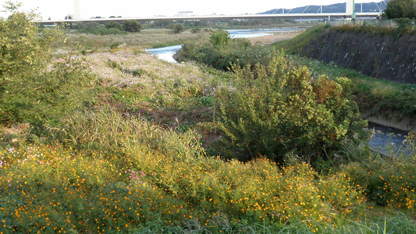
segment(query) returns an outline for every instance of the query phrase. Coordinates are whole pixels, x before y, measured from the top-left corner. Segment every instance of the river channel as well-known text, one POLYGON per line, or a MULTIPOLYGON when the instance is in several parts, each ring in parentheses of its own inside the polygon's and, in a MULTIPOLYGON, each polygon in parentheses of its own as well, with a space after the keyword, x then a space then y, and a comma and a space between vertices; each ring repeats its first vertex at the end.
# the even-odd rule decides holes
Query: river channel
MULTIPOLYGON (((407 145, 404 143, 407 133, 396 129, 390 128, 380 125, 370 123, 368 130, 372 132, 372 136, 369 140, 369 147, 373 150, 379 152, 383 154, 392 156, 401 154, 408 155, 412 153, 408 149, 407 145)), ((289 28, 281 28, 259 29, 239 29, 227 30, 231 38, 248 38, 265 36, 270 35, 277 33, 290 32, 294 32, 304 30, 304 28, 294 27, 289 28)), ((146 52, 154 55, 161 59, 169 62, 176 63, 173 56, 176 52, 182 48, 182 45, 177 45, 173 46, 165 47, 153 49, 146 49, 146 52)))

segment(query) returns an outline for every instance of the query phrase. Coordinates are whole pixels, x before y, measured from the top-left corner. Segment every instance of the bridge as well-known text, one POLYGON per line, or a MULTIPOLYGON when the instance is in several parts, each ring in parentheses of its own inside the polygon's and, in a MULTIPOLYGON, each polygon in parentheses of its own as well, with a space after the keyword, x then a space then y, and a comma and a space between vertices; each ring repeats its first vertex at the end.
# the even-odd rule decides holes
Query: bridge
POLYGON ((78 23, 97 22, 101 23, 116 22, 122 22, 127 20, 144 21, 169 21, 192 20, 204 20, 227 19, 247 19, 282 18, 315 18, 326 19, 337 18, 376 17, 380 17, 383 11, 379 8, 379 12, 357 12, 355 10, 355 0, 347 0, 346 5, 346 13, 323 13, 321 5, 321 12, 313 13, 300 13, 294 14, 289 12, 285 13, 284 10, 279 14, 251 14, 229 15, 225 15, 187 16, 163 16, 143 17, 121 18, 100 18, 84 19, 80 19, 80 7, 79 0, 74 0, 74 15, 73 19, 62 20, 58 21, 51 21, 51 20, 39 22, 44 25, 50 24, 73 23, 78 23))

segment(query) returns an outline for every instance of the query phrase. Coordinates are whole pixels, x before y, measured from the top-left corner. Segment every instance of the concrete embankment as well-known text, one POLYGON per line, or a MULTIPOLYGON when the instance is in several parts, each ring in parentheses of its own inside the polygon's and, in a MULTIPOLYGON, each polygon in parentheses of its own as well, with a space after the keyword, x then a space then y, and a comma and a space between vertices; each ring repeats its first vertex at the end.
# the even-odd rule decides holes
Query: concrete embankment
POLYGON ((406 34, 398 38, 396 34, 386 34, 365 32, 343 31, 328 29, 322 32, 303 47, 301 51, 302 55, 329 63, 331 62, 339 66, 359 71, 366 75, 377 78, 381 78, 395 82, 404 83, 416 84, 416 34, 406 34))

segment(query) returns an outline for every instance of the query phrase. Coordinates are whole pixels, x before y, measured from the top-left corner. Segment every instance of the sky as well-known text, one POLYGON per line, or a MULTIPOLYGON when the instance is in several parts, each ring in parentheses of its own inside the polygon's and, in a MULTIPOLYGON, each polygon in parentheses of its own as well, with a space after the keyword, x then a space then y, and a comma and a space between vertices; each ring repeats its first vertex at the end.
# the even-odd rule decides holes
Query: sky
MULTIPOLYGON (((79 0, 81 18, 86 19, 96 16, 107 17, 113 16, 134 17, 159 16, 172 16, 176 15, 181 11, 193 11, 194 14, 202 15, 219 14, 228 14, 226 15, 251 13, 253 14, 277 8, 291 8, 308 5, 327 5, 335 3, 345 2, 347 0, 298 0, 294 1, 280 0, 257 0, 253 1, 241 0, 209 0, 205 1, 191 0, 79 0)), ((67 15, 74 15, 74 0, 19 0, 23 5, 23 10, 28 10, 35 9, 46 21, 49 17, 53 20, 58 20, 62 19, 67 15)), ((363 2, 377 2, 380 0, 355 0, 356 3, 363 2)), ((3 6, 7 0, 0 0, 0 9, 3 10, 3 6)), ((0 16, 4 15, 6 13, 0 12, 0 16)))

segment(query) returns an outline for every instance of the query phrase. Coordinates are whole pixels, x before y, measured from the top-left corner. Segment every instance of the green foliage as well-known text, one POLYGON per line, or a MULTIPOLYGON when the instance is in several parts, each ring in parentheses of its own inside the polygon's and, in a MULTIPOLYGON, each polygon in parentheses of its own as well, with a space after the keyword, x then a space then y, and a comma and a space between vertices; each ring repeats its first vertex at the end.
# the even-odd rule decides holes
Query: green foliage
POLYGON ((38 130, 43 129, 46 125, 56 125, 62 117, 67 115, 76 109, 82 107, 85 99, 86 92, 86 88, 91 80, 91 76, 85 73, 85 69, 81 60, 77 61, 71 58, 67 58, 54 64, 51 71, 35 74, 29 79, 25 76, 15 76, 13 80, 8 83, 0 103, 3 113, 1 117, 10 123, 21 122, 25 122, 29 123, 38 130), (72 87, 77 87, 76 91, 72 87))
POLYGON ((321 33, 325 30, 329 28, 329 24, 323 24, 319 25, 309 29, 290 40, 278 42, 274 44, 272 45, 274 45, 276 49, 283 49, 289 53, 295 54, 299 54, 304 47, 312 40, 314 39, 321 33))
POLYGON ((219 30, 211 34, 210 39, 210 43, 211 41, 212 46, 217 47, 225 47, 229 45, 231 38, 230 40, 228 31, 219 30))
POLYGON ((110 45, 110 49, 115 49, 122 45, 124 43, 120 42, 115 42, 110 45))
POLYGON ((184 25, 185 24, 177 23, 175 24, 173 24, 169 25, 169 29, 170 27, 176 35, 177 34, 184 32, 186 29, 184 25))
POLYGON ((123 27, 125 31, 130 32, 140 32, 142 27, 142 26, 138 21, 132 20, 128 20, 123 22, 123 27))
MULTIPOLYGON (((407 18, 397 18, 396 21, 398 26, 395 35, 394 33, 394 38, 395 40, 402 36, 403 35, 407 33, 411 33, 413 30, 413 23, 411 19, 407 18)), ((415 4, 416 6, 416 1, 415 4)))
POLYGON ((198 135, 191 131, 186 131, 186 133, 179 134, 172 130, 165 131, 139 118, 131 116, 125 116, 115 111, 107 109, 102 109, 94 112, 88 111, 84 113, 77 113, 67 120, 64 133, 56 132, 61 136, 57 138, 63 141, 70 138, 67 142, 73 145, 73 147, 90 151, 100 149, 109 153, 115 153, 122 149, 122 152, 132 154, 140 152, 142 153, 157 152, 188 160, 194 157, 203 156, 205 153, 198 140, 198 135))
POLYGON ((368 199, 380 206, 389 206, 398 209, 405 209, 414 210, 416 207, 416 184, 415 180, 416 172, 416 156, 408 156, 398 159, 384 158, 373 155, 359 162, 353 163, 348 165, 343 168, 343 171, 351 177, 352 181, 365 190, 368 199))
POLYGON ((388 18, 389 19, 403 18, 416 19, 416 1, 414 0, 392 0, 387 3, 387 7, 385 11, 384 12, 384 16, 388 18))
POLYGON ((340 143, 342 139, 360 132, 365 125, 359 114, 358 109, 349 92, 351 81, 345 78, 340 78, 334 81, 323 75, 314 81, 307 68, 293 66, 282 52, 278 52, 273 57, 267 67, 258 64, 253 71, 250 67, 242 69, 238 67, 234 68, 236 83, 233 87, 225 87, 218 90, 218 106, 219 112, 218 121, 224 136, 222 140, 225 148, 232 150, 222 156, 229 158, 237 158, 241 160, 249 160, 262 155, 279 162, 283 162, 285 155, 291 152, 298 154, 304 160, 310 162, 320 158, 332 160, 331 155, 340 148, 340 143))
POLYGON ((106 26, 104 27, 109 28, 116 28, 122 31, 123 29, 124 31, 123 25, 117 22, 110 22, 104 25, 106 26))
POLYGON ((2 124, 7 125, 22 122, 28 123, 39 133, 47 127, 56 126, 61 119, 72 111, 81 107, 86 93, 86 89, 92 77, 87 74, 82 60, 68 57, 54 62, 50 61, 50 45, 64 36, 60 28, 52 29, 46 29, 39 33, 37 26, 32 21, 35 15, 15 11, 8 20, 0 19, 0 86, 0 120, 2 124), (52 64, 48 68, 48 62, 52 64))
POLYGON ((82 33, 100 35, 121 34, 127 34, 127 32, 122 28, 120 29, 116 27, 107 27, 94 22, 94 24, 87 24, 84 26, 78 28, 78 32, 82 33))
POLYGON ((384 116, 389 116, 395 114, 401 115, 400 116, 413 119, 416 113, 416 107, 413 102, 416 98, 416 89, 414 85, 408 84, 399 84, 384 80, 368 77, 357 71, 338 67, 314 60, 296 57, 291 58, 297 63, 295 64, 307 66, 316 79, 321 74, 325 74, 329 77, 338 77, 342 76, 350 79, 354 82, 351 87, 352 91, 356 96, 355 100, 356 100, 361 110, 370 115, 378 115, 382 112, 384 116))
POLYGON ((252 46, 248 40, 242 39, 232 39, 228 38, 228 31, 218 31, 210 35, 210 43, 186 43, 178 52, 174 57, 178 62, 187 61, 193 61, 210 66, 217 69, 225 71, 229 71, 231 67, 231 64, 237 64, 242 67, 251 64, 260 63, 264 64, 267 63, 268 57, 271 51, 271 49, 267 47, 252 46))

